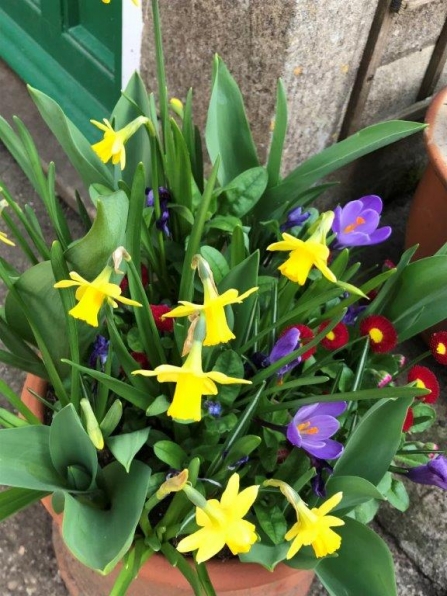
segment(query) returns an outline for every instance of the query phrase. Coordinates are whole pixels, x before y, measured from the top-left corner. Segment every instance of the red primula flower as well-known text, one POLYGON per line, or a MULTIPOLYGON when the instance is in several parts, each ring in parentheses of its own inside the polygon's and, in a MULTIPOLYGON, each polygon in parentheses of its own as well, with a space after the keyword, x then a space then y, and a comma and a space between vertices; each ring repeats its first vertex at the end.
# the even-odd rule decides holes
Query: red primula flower
POLYGON ((132 353, 131 351, 131 355, 134 360, 139 363, 142 369, 150 369, 151 367, 148 359, 145 353, 141 352, 137 352, 133 351, 132 353))
MULTIPOLYGON (((335 350, 344 346, 349 342, 349 332, 347 327, 344 323, 340 322, 325 336, 321 342, 322 346, 328 350, 335 350)), ((324 322, 319 325, 318 332, 322 332, 329 323, 330 322, 324 322)))
POLYGON ((169 306, 161 304, 162 305, 150 305, 155 324, 158 330, 162 332, 172 332, 174 323, 173 319, 169 318, 163 319, 162 316, 172 310, 169 306))
POLYGON ((430 349, 435 360, 444 365, 447 365, 447 331, 441 331, 432 334, 429 343, 430 349))
POLYGON ((392 323, 386 317, 379 315, 372 315, 364 318, 360 324, 360 334, 364 336, 368 335, 370 340, 370 346, 372 351, 376 353, 386 353, 393 349, 397 343, 397 333, 392 323))
POLYGON ((409 407, 407 411, 406 417, 403 424, 402 431, 404 432, 408 432, 412 426, 414 421, 414 416, 413 411, 411 407, 409 407))
POLYGON ((431 370, 424 366, 416 365, 409 370, 407 378, 408 382, 416 382, 416 386, 419 388, 425 388, 430 390, 430 393, 420 398, 423 402, 431 404, 436 402, 440 393, 440 387, 437 379, 435 375, 431 370))
MULTIPOLYGON (((292 328, 298 329, 300 333, 299 342, 305 345, 314 338, 314 334, 312 330, 307 326, 303 324, 296 324, 288 327, 284 329, 280 335, 281 337, 288 331, 292 328)), ((316 345, 301 355, 301 361, 305 361, 311 357, 316 351, 316 345)))

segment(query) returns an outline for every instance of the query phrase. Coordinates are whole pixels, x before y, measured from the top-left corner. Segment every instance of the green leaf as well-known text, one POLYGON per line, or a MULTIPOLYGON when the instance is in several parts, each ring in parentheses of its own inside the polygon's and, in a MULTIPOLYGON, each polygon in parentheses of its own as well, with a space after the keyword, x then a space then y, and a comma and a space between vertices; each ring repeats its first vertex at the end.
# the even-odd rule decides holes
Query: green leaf
POLYGON ((284 542, 282 544, 274 545, 263 544, 258 542, 253 545, 248 553, 239 554, 239 559, 244 563, 257 563, 271 571, 273 571, 277 564, 284 560, 290 545, 284 542))
POLYGON ((276 186, 268 190, 264 195, 262 201, 262 209, 257 214, 263 219, 283 202, 293 200, 295 196, 310 187, 321 178, 339 169, 343 166, 371 152, 425 129, 425 125, 416 123, 401 121, 389 121, 370 126, 356 133, 348 138, 325 149, 318 154, 308 159, 301 164, 276 186))
POLYGON ((221 252, 214 248, 210 246, 202 246, 200 249, 200 253, 210 266, 213 274, 215 283, 219 284, 222 279, 229 273, 230 269, 227 261, 221 252))
POLYGON ((126 194, 121 190, 107 196, 103 196, 96 202, 97 212, 92 226, 85 236, 72 244, 65 254, 65 258, 72 264, 74 270, 91 282, 104 268, 115 249, 124 244, 125 230, 127 219, 129 202, 126 194))
POLYGON ((270 506, 264 506, 258 503, 255 503, 254 508, 256 514, 256 518, 261 528, 275 545, 283 544, 284 540, 284 537, 287 531, 287 523, 281 508, 276 505, 270 506))
POLYGON ((246 115, 242 96, 236 83, 221 58, 216 56, 214 61, 212 94, 209 105, 205 136, 208 153, 213 164, 220 154, 221 162, 218 175, 219 182, 223 187, 244 171, 259 165, 258 159, 246 115))
MULTIPOLYGON (((243 379, 244 377, 244 367, 240 356, 234 350, 226 350, 220 353, 212 370, 221 372, 231 377, 243 379)), ((229 406, 232 404, 240 392, 240 385, 219 385, 218 401, 224 405, 229 406)))
POLYGON ((333 509, 333 512, 338 511, 337 516, 346 513, 353 508, 372 499, 384 500, 383 494, 372 484, 363 478, 355 476, 336 476, 329 477, 326 487, 326 499, 341 491, 343 495, 342 501, 333 509))
POLYGON ((247 252, 245 242, 244 234, 242 226, 238 225, 234 228, 231 239, 230 252, 230 268, 233 269, 243 262, 247 256, 247 252))
POLYGON ((131 464, 135 456, 140 450, 146 442, 149 434, 150 428, 148 428, 137 430, 130 433, 126 433, 113 436, 106 437, 106 443, 108 447, 117 460, 121 463, 127 472, 129 472, 131 464))
POLYGON ((26 508, 30 505, 48 495, 49 493, 44 491, 40 491, 21 488, 10 488, 1 492, 0 493, 0 521, 2 521, 13 515, 19 511, 26 508))
POLYGON ((271 187, 275 186, 279 183, 281 167, 283 147, 286 135, 288 114, 287 109, 287 100, 285 88, 282 80, 279 78, 277 86, 276 108, 274 126, 270 148, 267 167, 268 175, 268 186, 271 187))
POLYGON ((447 255, 430 256, 410 263, 395 282, 393 295, 381 313, 392 321, 396 328, 399 338, 399 342, 403 342, 446 318, 445 306, 447 299, 447 255))
POLYGON ((224 195, 220 195, 219 203, 219 207, 224 213, 228 213, 239 218, 241 218, 254 208, 256 204, 262 195, 267 185, 268 179, 267 171, 262 167, 255 167, 243 172, 223 189, 224 195))
POLYGON ((385 494, 385 497, 392 506, 402 512, 405 512, 408 508, 410 504, 409 497, 407 491, 403 482, 393 477, 390 490, 385 494))
POLYGON ((162 394, 155 398, 151 405, 147 408, 146 412, 146 416, 157 416, 167 411, 169 407, 170 403, 166 397, 166 396, 162 394))
POLYGON ((341 549, 337 552, 338 557, 328 558, 321 561, 316 569, 317 575, 331 596, 385 596, 397 596, 393 561, 388 548, 382 539, 370 529, 362 524, 350 518, 345 518, 345 526, 335 528, 337 533, 342 537, 341 549))
POLYGON ((259 436, 253 435, 246 435, 236 440, 228 451, 225 458, 228 464, 229 465, 233 465, 242 458, 249 455, 251 453, 259 446, 262 440, 259 436))
POLYGON ((65 494, 65 504, 62 531, 63 538, 67 546, 76 558, 88 567, 105 574, 109 573, 129 549, 134 539, 134 534, 144 506, 150 475, 150 468, 139 461, 133 461, 128 474, 119 462, 114 462, 103 469, 104 486, 109 502, 107 509, 103 510, 94 507, 87 502, 78 500, 69 494, 65 494), (89 536, 95 536, 94 540, 85 539, 89 536))
POLYGON ((0 484, 8 486, 41 491, 52 492, 68 486, 66 480, 58 474, 52 462, 49 446, 50 427, 42 425, 34 425, 11 429, 1 429, 0 434, 0 484))
POLYGON ((343 453, 334 468, 334 476, 356 476, 366 479, 376 486, 387 471, 400 444, 402 427, 409 405, 413 402, 411 398, 400 398, 396 399, 385 399, 375 404, 362 419, 350 437, 343 453))
POLYGON ((88 486, 76 486, 72 488, 83 490, 89 490, 93 485, 97 476, 98 464, 96 450, 84 428, 72 404, 69 404, 55 415, 50 427, 49 440, 49 449, 52 462, 57 472, 68 481, 70 477, 68 471, 72 467, 79 467, 85 472, 89 479, 88 486))
POLYGON ((188 457, 185 451, 177 444, 171 441, 165 440, 156 442, 153 447, 156 457, 173 468, 179 470, 184 468, 188 461, 188 457))
POLYGON ((82 179, 86 188, 95 183, 100 183, 109 186, 113 186, 113 175, 107 166, 103 164, 97 155, 91 148, 89 141, 85 138, 76 126, 66 117, 58 104, 48 96, 38 90, 28 86, 28 90, 42 117, 61 145, 70 161, 82 179))

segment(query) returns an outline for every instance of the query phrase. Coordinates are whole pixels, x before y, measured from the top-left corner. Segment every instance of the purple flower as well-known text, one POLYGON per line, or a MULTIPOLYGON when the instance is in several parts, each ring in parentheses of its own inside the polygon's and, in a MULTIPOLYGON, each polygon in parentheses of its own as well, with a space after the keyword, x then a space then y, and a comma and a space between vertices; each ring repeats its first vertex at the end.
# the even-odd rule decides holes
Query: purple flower
MULTIPOLYGON (((158 187, 159 199, 161 215, 156 221, 156 225, 157 229, 161 230, 166 236, 170 236, 170 231, 168 226, 169 214, 168 204, 171 198, 170 195, 169 190, 164 187, 158 187)), ((146 207, 154 207, 155 203, 154 195, 153 190, 148 188, 146 191, 146 207)))
POLYGON ((447 489, 447 459, 441 455, 430 461, 426 464, 409 469, 406 475, 409 479, 416 483, 435 486, 443 489, 447 489))
POLYGON ((295 226, 300 226, 304 224, 310 216, 309 212, 302 213, 302 207, 298 207, 288 212, 287 221, 280 226, 281 233, 295 226))
POLYGON ((208 400, 204 402, 205 407, 208 409, 208 412, 211 416, 216 417, 220 417, 220 416, 222 412, 222 407, 220 403, 208 400))
MULTIPOLYGON (((292 327, 277 340, 269 356, 270 363, 274 363, 293 352, 295 350, 299 348, 300 331, 296 327, 292 327)), ((301 357, 298 357, 282 367, 277 371, 277 375, 281 377, 291 370, 301 362, 301 357)))
POLYGON ((352 305, 348 307, 348 308, 342 320, 346 325, 354 325, 361 314, 367 307, 367 306, 352 305))
POLYGON ((320 459, 310 456, 311 466, 315 468, 316 472, 315 476, 311 479, 311 483, 312 489, 315 494, 320 497, 326 497, 326 490, 325 486, 326 482, 323 475, 326 470, 328 476, 332 475, 333 471, 333 467, 325 460, 320 459))
POLYGON ((89 361, 89 366, 93 368, 96 366, 96 362, 99 360, 102 369, 103 369, 108 357, 109 345, 110 342, 104 336, 98 335, 93 345, 93 349, 90 356, 89 361))
POLYGON ((334 459, 339 457, 343 451, 343 446, 337 441, 330 439, 338 430, 340 426, 339 422, 335 417, 343 413, 347 406, 347 402, 341 402, 323 403, 318 403, 300 408, 295 415, 292 421, 288 424, 286 434, 288 440, 294 445, 303 449, 311 455, 319 459, 334 459))
POLYGON ((388 238, 392 232, 391 227, 387 226, 378 229, 383 204, 379 196, 373 195, 368 195, 357 200, 348 202, 343 208, 339 206, 335 208, 334 213, 335 217, 332 227, 333 232, 337 234, 336 248, 352 246, 372 245, 382 242, 388 238))

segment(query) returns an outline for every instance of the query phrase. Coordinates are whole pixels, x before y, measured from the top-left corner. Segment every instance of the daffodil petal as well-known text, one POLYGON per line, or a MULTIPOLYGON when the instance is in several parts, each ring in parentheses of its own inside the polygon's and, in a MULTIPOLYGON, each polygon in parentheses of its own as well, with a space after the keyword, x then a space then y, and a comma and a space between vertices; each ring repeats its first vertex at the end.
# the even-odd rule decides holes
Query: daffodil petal
POLYGON ((252 382, 248 380, 230 377, 221 372, 217 371, 211 371, 206 373, 207 377, 218 383, 223 384, 251 384, 252 382))

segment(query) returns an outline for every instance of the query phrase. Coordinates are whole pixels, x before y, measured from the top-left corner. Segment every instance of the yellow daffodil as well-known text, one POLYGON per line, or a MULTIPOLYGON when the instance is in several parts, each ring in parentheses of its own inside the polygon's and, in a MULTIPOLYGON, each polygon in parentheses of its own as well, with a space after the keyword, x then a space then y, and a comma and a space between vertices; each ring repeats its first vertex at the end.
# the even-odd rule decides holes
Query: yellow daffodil
POLYGON ((201 418, 201 395, 218 395, 216 383, 225 384, 250 384, 250 381, 230 377, 221 372, 215 371, 203 372, 201 355, 202 345, 201 341, 193 341, 189 354, 182 367, 165 364, 159 366, 152 370, 136 370, 131 373, 146 376, 157 376, 158 382, 175 382, 176 386, 172 403, 167 411, 168 415, 176 419, 188 421, 193 420, 198 422, 201 418))
POLYGON ((317 558, 323 557, 336 551, 341 547, 341 537, 330 528, 344 525, 344 521, 334 516, 326 515, 342 500, 342 493, 338 492, 330 498, 318 508, 309 509, 301 499, 295 504, 295 508, 297 515, 297 521, 285 535, 285 540, 293 540, 291 545, 287 554, 287 559, 292 558, 299 550, 304 545, 311 545, 317 558))
POLYGON ((13 246, 15 246, 14 242, 13 242, 8 238, 6 233, 2 232, 0 232, 0 241, 4 242, 6 244, 13 246))
POLYGON ((287 233, 282 234, 283 240, 272 244, 267 247, 270 251, 290 251, 289 257, 279 268, 282 274, 293 282, 304 285, 313 266, 320 270, 321 272, 329 281, 336 282, 336 277, 328 267, 327 262, 330 253, 329 249, 326 245, 326 236, 331 227, 334 216, 334 212, 327 212, 321 216, 322 217, 311 236, 305 241, 299 239, 287 233))
MULTIPOLYGON (((202 506, 196 508, 196 523, 202 528, 181 540, 176 548, 183 553, 197 550, 196 558, 197 564, 208 560, 218 553, 226 544, 233 554, 246 553, 257 540, 256 529, 255 525, 243 519, 256 499, 260 486, 253 485, 239 492, 239 475, 235 472, 230 478, 220 500, 214 499, 207 500, 202 506)), ((189 492, 194 490, 185 488, 185 492, 189 497, 189 492)))
POLYGON ((75 318, 82 320, 94 327, 98 327, 98 314, 105 300, 113 307, 118 307, 117 301, 121 302, 128 305, 140 307, 142 305, 133 300, 121 296, 121 288, 117 285, 109 282, 113 269, 107 265, 102 272, 91 282, 87 281, 74 271, 69 273, 71 280, 61 280, 53 286, 58 289, 79 286, 74 296, 79 303, 69 311, 69 314, 75 318))
POLYGON ((259 288, 254 287, 240 295, 237 289, 229 289, 221 295, 218 294, 209 264, 199 255, 195 255, 193 262, 193 267, 198 268, 204 289, 204 304, 202 305, 184 301, 179 301, 182 306, 176 307, 161 318, 184 317, 203 311, 206 322, 206 335, 203 344, 209 346, 225 343, 235 338, 235 336, 229 327, 227 321, 224 307, 231 304, 240 303, 259 288))
POLYGON ((104 124, 95 120, 91 120, 92 125, 93 124, 104 132, 104 139, 93 145, 92 148, 102 161, 106 164, 110 159, 114 165, 120 163, 121 170, 124 170, 126 162, 125 144, 134 133, 144 124, 148 123, 148 118, 140 116, 119 130, 115 131, 110 123, 107 119, 103 119, 104 124))

